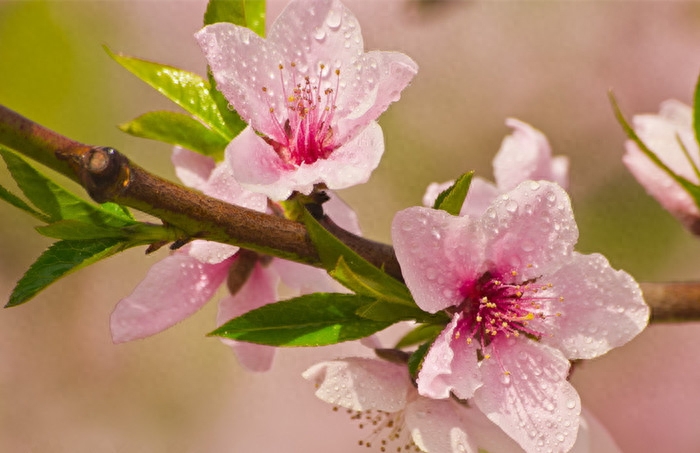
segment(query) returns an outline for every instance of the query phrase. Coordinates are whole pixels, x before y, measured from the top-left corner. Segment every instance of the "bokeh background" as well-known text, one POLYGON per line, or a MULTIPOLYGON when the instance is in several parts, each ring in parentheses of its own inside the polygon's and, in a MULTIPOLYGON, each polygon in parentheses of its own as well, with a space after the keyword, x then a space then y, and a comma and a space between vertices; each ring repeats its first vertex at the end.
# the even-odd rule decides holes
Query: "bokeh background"
MULTIPOLYGON (((555 153, 571 157, 571 193, 580 231, 579 251, 604 253, 614 265, 645 281, 700 279, 700 245, 639 188, 621 164, 624 137, 612 114, 606 94, 612 87, 627 115, 657 111, 658 103, 671 97, 690 102, 700 68, 700 2, 494 2, 391 0, 346 0, 362 25, 367 49, 399 50, 415 58, 421 69, 413 84, 381 119, 387 146, 385 157, 368 184, 341 192, 357 211, 367 236, 387 242, 393 212, 419 203, 426 185, 472 169, 491 179, 491 159, 508 132, 503 120, 515 116, 547 134, 555 153)), ((61 280, 26 305, 0 312, 0 452, 359 452, 357 427, 312 396, 312 388, 298 374, 317 360, 352 353, 358 346, 282 351, 271 373, 254 376, 240 369, 228 347, 203 335, 214 327, 215 303, 168 331, 147 340, 115 346, 109 336, 108 317, 116 302, 131 291, 151 264, 165 255, 144 256, 143 250, 132 250, 61 280)), ((0 103, 76 140, 115 147, 155 173, 174 179, 169 146, 126 136, 115 127, 146 111, 177 108, 109 59, 102 47, 204 73, 206 65, 191 35, 200 27, 206 1, 0 1, 0 103)), ((696 324, 653 326, 628 345, 578 367, 573 378, 586 406, 605 424, 625 453, 671 451, 678 453, 700 452, 700 327, 696 324)), ((8 205, 0 204, 0 299, 6 299, 23 272, 51 242, 32 231, 36 222, 8 205)), ((283 2, 269 3, 269 21, 280 12, 283 2)), ((3 167, 0 183, 13 187, 3 167)))

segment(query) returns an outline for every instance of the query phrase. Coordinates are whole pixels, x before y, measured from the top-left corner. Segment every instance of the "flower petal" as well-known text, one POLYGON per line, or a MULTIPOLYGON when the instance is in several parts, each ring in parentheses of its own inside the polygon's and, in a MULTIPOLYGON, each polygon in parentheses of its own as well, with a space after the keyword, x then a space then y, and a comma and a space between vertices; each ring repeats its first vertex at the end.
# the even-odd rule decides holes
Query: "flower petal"
POLYGON ((306 370, 302 375, 305 379, 313 382, 316 387, 316 396, 326 402, 356 411, 379 410, 390 412, 397 412, 405 407, 408 392, 412 389, 406 367, 381 360, 366 358, 353 357, 345 359, 318 363, 306 370))
POLYGON ((324 183, 331 190, 341 189, 366 182, 379 163, 384 150, 383 134, 379 125, 374 121, 363 132, 350 142, 337 149, 326 159, 320 159, 311 164, 303 164, 296 168, 285 164, 277 155, 271 146, 266 143, 251 130, 246 129, 228 145, 227 150, 235 177, 246 189, 264 194, 274 200, 285 200, 295 190, 307 194, 311 192, 315 184, 324 183))
POLYGON ((402 90, 406 88, 417 72, 419 67, 410 57, 398 52, 371 51, 365 54, 354 63, 352 67, 341 70, 341 83, 346 82, 347 86, 339 88, 338 98, 336 102, 338 122, 337 140, 342 143, 356 136, 358 132, 377 118, 388 108, 390 104, 399 100, 402 90), (349 69, 351 73, 346 75, 349 69))
POLYGON ((595 416, 583 406, 582 411, 577 440, 572 449, 569 453, 622 453, 622 451, 617 445, 605 427, 595 417, 595 416))
POLYGON ((557 182, 565 188, 568 184, 568 178, 562 178, 562 167, 566 161, 566 170, 568 170, 568 160, 560 158, 557 164, 556 175, 553 169, 553 165, 550 145, 543 133, 528 124, 513 118, 506 119, 506 125, 514 129, 511 135, 505 137, 500 148, 493 161, 494 175, 498 188, 502 191, 511 190, 525 180, 547 180, 557 182))
POLYGON ((171 160, 175 168, 176 175, 186 186, 201 190, 210 176, 215 167, 215 163, 213 159, 203 155, 183 148, 176 145, 171 156, 171 160))
POLYGON ((291 289, 296 290, 296 294, 307 294, 315 292, 348 292, 348 290, 331 278, 325 270, 294 262, 282 259, 274 259, 269 265, 276 270, 284 284, 291 289))
MULTIPOLYGON (((235 177, 230 162, 225 161, 216 166, 207 182, 201 190, 207 195, 232 204, 261 212, 264 212, 267 208, 267 199, 264 195, 247 190, 239 184, 235 177)), ((226 158, 229 158, 228 153, 226 158)))
POLYGON ((226 149, 226 158, 230 165, 235 179, 248 190, 266 195, 277 201, 287 199, 292 191, 284 184, 280 183, 281 176, 291 168, 281 160, 272 147, 259 136, 255 132, 251 127, 247 127, 233 140, 229 144, 226 149))
POLYGON ((424 359, 417 380, 417 386, 419 394, 432 398, 444 399, 449 397, 452 392, 460 399, 467 399, 472 397, 476 388, 481 385, 477 362, 476 341, 472 344, 468 343, 463 339, 455 338, 455 331, 461 321, 461 313, 457 313, 448 325, 434 341, 424 359))
POLYGON ((476 453, 480 451, 478 446, 471 434, 471 427, 467 425, 459 414, 468 409, 458 406, 453 401, 447 400, 442 401, 425 398, 418 398, 407 406, 405 413, 405 423, 407 428, 411 433, 414 443, 425 452, 438 453, 476 453))
POLYGON ((412 207, 397 213, 392 224, 392 238, 405 281, 418 305, 424 310, 433 313, 462 302, 463 297, 461 293, 464 281, 476 280, 483 271, 483 235, 472 217, 454 217, 443 211, 420 207, 412 207))
POLYGON ((279 52, 285 60, 281 63, 287 64, 294 62, 301 76, 318 77, 319 65, 324 64, 328 69, 325 73, 327 78, 337 68, 344 70, 345 66, 361 56, 364 50, 361 32, 359 23, 353 13, 337 0, 297 0, 289 3, 272 25, 268 34, 268 40, 279 52))
POLYGON ((218 264, 204 264, 184 253, 176 253, 165 258, 152 266, 144 279, 129 296, 121 300, 117 305, 111 315, 110 324, 113 341, 119 343, 147 337, 174 325, 194 313, 210 299, 224 280, 230 263, 226 261, 218 264))
POLYGON ((520 184, 517 188, 498 197, 482 218, 487 243, 486 254, 488 259, 496 265, 495 270, 504 274, 516 270, 523 281, 551 273, 570 257, 578 237, 578 230, 574 219, 569 197, 561 187, 554 183, 546 181, 527 181, 520 184))
MULTIPOLYGON (((235 295, 226 297, 220 302, 217 317, 217 325, 220 325, 247 312, 278 300, 277 291, 280 278, 273 269, 264 267, 257 263, 251 273, 246 282, 235 295)), ((239 363, 251 371, 262 372, 269 370, 272 364, 276 348, 269 346, 222 339, 223 343, 230 345, 237 357, 239 363)))
POLYGON ((327 194, 330 198, 327 202, 323 204, 324 211, 333 221, 336 224, 347 231, 357 235, 362 235, 357 215, 352 208, 348 205, 334 192, 328 191, 327 194))
POLYGON ((579 396, 567 380, 569 363, 561 353, 549 347, 526 338, 522 337, 517 339, 496 338, 492 344, 494 353, 492 358, 483 360, 481 364, 481 370, 485 384, 475 391, 474 402, 484 413, 527 451, 545 451, 549 449, 556 452, 568 452, 574 444, 578 430, 581 407, 579 396))
POLYGON ((574 253, 573 259, 554 274, 547 276, 546 283, 552 283, 552 292, 563 297, 561 301, 557 298, 547 303, 548 317, 541 321, 533 320, 532 327, 538 330, 538 324, 544 324, 541 330, 548 333, 540 341, 561 350, 568 359, 590 359, 603 354, 613 348, 625 344, 645 328, 649 318, 649 308, 644 301, 639 286, 631 276, 623 271, 613 269, 605 257, 599 254, 585 255, 574 253))
POLYGON ((279 65, 285 61, 276 49, 250 29, 223 22, 206 26, 194 35, 205 55, 219 89, 233 106, 242 119, 258 131, 281 142, 284 138, 284 132, 276 119, 271 113, 270 109, 285 111, 284 96, 281 91, 281 84, 275 80, 279 77, 279 65), (269 85, 270 89, 263 91, 269 85))

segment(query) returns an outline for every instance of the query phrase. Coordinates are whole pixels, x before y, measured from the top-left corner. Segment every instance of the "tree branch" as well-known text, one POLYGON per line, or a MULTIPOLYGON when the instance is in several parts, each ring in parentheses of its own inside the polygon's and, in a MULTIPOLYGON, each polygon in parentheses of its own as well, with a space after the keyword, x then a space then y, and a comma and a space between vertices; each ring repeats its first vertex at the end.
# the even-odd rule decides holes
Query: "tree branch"
MULTIPOLYGON (((200 238, 235 245, 262 253, 288 259, 322 268, 318 253, 303 224, 279 217, 232 205, 156 176, 146 171, 112 148, 91 146, 74 141, 35 123, 0 104, 0 143, 80 183, 94 200, 100 203, 110 201, 151 214, 180 229, 193 238, 200 238)), ((700 282, 641 283, 645 299, 652 309, 651 322, 700 321, 700 282)), ((403 280, 393 247, 348 233, 326 218, 320 221, 326 228, 366 259, 397 279, 403 280)))

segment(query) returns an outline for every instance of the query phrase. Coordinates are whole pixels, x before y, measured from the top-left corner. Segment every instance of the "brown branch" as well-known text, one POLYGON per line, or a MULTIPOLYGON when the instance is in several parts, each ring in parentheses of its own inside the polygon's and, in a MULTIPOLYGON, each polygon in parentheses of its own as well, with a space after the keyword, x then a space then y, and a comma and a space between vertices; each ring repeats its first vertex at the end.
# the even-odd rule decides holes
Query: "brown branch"
MULTIPOLYGON (((303 224, 226 203, 156 176, 129 161, 124 155, 111 148, 90 146, 74 141, 43 127, 0 105, 0 143, 13 149, 80 183, 97 202, 111 201, 149 213, 180 229, 193 238, 201 238, 236 245, 259 252, 321 267, 319 256, 303 224)), ((641 283, 645 299, 652 309, 651 322, 700 321, 700 282, 694 283, 641 283)), ((391 245, 378 243, 352 234, 335 225, 329 218, 320 220, 326 228, 366 259, 398 279, 402 279, 400 269, 391 245)))

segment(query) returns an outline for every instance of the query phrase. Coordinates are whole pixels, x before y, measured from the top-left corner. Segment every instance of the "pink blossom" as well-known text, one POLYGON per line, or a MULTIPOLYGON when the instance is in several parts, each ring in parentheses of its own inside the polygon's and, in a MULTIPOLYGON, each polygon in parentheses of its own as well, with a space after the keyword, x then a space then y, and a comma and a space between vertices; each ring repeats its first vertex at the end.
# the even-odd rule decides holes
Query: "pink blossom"
MULTIPOLYGON (((209 301, 226 280, 232 267, 241 258, 238 247, 208 241, 196 240, 153 265, 144 279, 129 296, 119 301, 111 317, 112 341, 119 343, 147 337, 163 331, 193 314, 209 301)), ((219 324, 248 311, 278 300, 277 292, 280 280, 297 292, 322 291, 337 291, 338 287, 323 270, 278 259, 273 259, 265 264, 259 261, 255 263, 250 275, 235 294, 226 296, 221 300, 217 319, 219 324)), ((225 161, 216 166, 211 159, 177 147, 173 154, 176 173, 184 183, 209 195, 231 203, 262 211, 267 208, 267 199, 264 195, 250 192, 240 187, 233 178, 231 168, 225 161)), ((242 364, 253 371, 264 371, 270 368, 275 348, 224 341, 233 348, 242 364)), ((359 234, 355 214, 335 196, 323 206, 329 215, 347 229, 359 234)))
MULTIPOLYGON (((452 399, 434 399, 421 396, 416 390, 409 377, 406 366, 375 359, 354 357, 318 363, 304 372, 303 377, 315 383, 317 397, 324 401, 347 410, 351 419, 362 428, 365 438, 359 439, 364 445, 373 444, 382 451, 397 451, 397 446, 404 451, 412 446, 414 450, 435 453, 476 453, 483 450, 492 453, 516 453, 524 451, 479 410, 452 399)), ((581 419, 576 443, 572 451, 579 453, 619 453, 619 449, 604 429, 591 414, 587 413, 581 419)))
POLYGON ((649 312, 637 283, 626 272, 613 270, 605 258, 598 254, 582 255, 572 250, 579 235, 568 196, 558 184, 545 181, 526 181, 513 190, 499 196, 482 216, 452 216, 442 211, 419 207, 410 208, 396 214, 392 227, 392 237, 405 280, 418 305, 428 312, 447 311, 453 318, 429 349, 417 379, 419 394, 433 398, 447 398, 452 394, 461 399, 469 399, 528 452, 569 451, 574 443, 579 423, 580 401, 577 393, 567 380, 571 360, 594 358, 630 340, 647 325, 649 312))
MULTIPOLYGON (((685 178, 696 185, 700 182, 698 178, 698 170, 700 150, 694 136, 692 124, 692 111, 690 107, 678 101, 670 100, 661 104, 659 115, 638 115, 633 118, 633 124, 635 131, 642 141, 672 172, 685 178), (688 152, 684 153, 683 146, 688 152)), ((625 143, 626 153, 623 157, 623 162, 641 185, 667 210, 679 219, 687 228, 696 233, 700 232, 700 211, 693 197, 667 173, 644 154, 633 141, 629 140, 625 143)))
POLYGON ((248 29, 227 23, 210 24, 195 35, 204 52, 218 87, 249 126, 226 148, 236 179, 248 189, 263 193, 275 200, 286 199, 294 190, 309 194, 315 184, 324 184, 331 189, 339 189, 365 182, 378 164, 384 149, 382 130, 374 120, 396 100, 418 70, 415 62, 401 53, 377 51, 365 52, 359 24, 354 15, 337 0, 293 0, 271 26, 266 40, 248 29))
MULTIPOLYGON (((548 141, 542 132, 523 122, 513 118, 506 119, 506 125, 514 129, 512 134, 505 137, 493 161, 495 185, 479 177, 473 177, 469 192, 461 211, 461 215, 481 215, 498 195, 514 188, 523 181, 530 180, 546 180, 555 182, 566 189, 568 185, 568 176, 569 162, 567 157, 563 156, 552 157, 551 148, 548 141)), ((423 199, 424 206, 432 206, 438 195, 452 185, 455 181, 449 181, 441 184, 435 183, 429 184, 423 199)))

